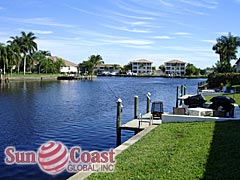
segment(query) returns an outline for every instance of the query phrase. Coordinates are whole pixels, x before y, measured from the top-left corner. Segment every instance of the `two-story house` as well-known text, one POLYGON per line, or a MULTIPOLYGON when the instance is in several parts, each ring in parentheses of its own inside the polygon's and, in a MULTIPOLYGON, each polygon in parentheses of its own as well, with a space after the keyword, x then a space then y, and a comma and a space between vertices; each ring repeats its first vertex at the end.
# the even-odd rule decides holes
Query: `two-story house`
POLYGON ((135 73, 145 75, 150 75, 152 71, 152 63, 154 62, 144 59, 140 59, 138 60, 134 60, 130 62, 132 66, 132 72, 135 73))
POLYGON ((164 63, 165 67, 165 74, 168 75, 175 75, 180 76, 185 74, 186 70, 186 63, 182 61, 178 60, 171 60, 169 61, 168 61, 164 63))

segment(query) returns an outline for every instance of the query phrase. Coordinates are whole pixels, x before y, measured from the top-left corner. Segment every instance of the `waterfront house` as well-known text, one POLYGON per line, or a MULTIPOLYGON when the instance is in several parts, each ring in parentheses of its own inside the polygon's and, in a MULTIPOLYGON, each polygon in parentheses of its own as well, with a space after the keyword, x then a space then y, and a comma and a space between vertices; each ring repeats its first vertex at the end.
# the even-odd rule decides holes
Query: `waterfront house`
POLYGON ((54 62, 55 62, 59 59, 63 60, 63 61, 65 65, 66 66, 61 66, 60 68, 60 72, 63 73, 78 73, 78 65, 70 61, 60 58, 56 56, 52 56, 50 57, 53 61, 54 62))
POLYGON ((118 64, 98 64, 94 69, 94 73, 102 75, 102 74, 105 75, 115 75, 119 73, 121 69, 121 66, 118 64))
POLYGON ((172 76, 173 75, 181 76, 185 74, 186 68, 186 63, 182 61, 178 60, 172 60, 168 61, 164 63, 165 65, 165 74, 168 75, 172 76))
POLYGON ((152 61, 151 61, 144 59, 140 59, 138 60, 134 60, 130 62, 132 66, 132 72, 135 73, 145 75, 150 75, 152 71, 152 61))
POLYGON ((239 73, 240 71, 240 57, 235 64, 234 67, 236 68, 236 72, 239 73))

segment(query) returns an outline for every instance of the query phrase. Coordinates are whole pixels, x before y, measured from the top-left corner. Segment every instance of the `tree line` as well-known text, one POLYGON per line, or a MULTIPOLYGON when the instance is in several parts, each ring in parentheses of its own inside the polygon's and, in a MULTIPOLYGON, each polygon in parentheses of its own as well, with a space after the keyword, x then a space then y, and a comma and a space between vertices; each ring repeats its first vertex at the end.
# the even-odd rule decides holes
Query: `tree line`
MULTIPOLYGON (((21 71, 25 75, 26 72, 47 73, 59 73, 61 66, 65 66, 63 59, 52 60, 50 51, 39 50, 36 41, 37 37, 32 32, 26 33, 21 31, 21 36, 11 36, 9 40, 5 43, 0 43, 0 67, 3 71, 3 74, 15 72, 19 74, 21 71)), ((232 60, 237 60, 237 49, 240 45, 240 38, 229 33, 228 36, 222 36, 216 39, 217 43, 211 48, 215 53, 219 54, 219 61, 213 66, 214 72, 222 73, 225 72, 231 72, 235 71, 234 67, 230 64, 232 60)), ((89 74, 93 74, 94 69, 96 65, 104 63, 103 59, 101 55, 91 55, 88 59, 79 64, 79 68, 81 72, 86 72, 89 74)), ((194 75, 205 74, 206 70, 199 69, 192 64, 187 64, 186 69, 186 75, 194 75)), ((131 69, 131 64, 126 64, 128 65, 123 66, 122 71, 124 73, 131 69)), ((162 65, 158 68, 164 71, 165 67, 162 65)))
POLYGON ((17 73, 23 72, 24 76, 27 72, 31 73, 33 72, 40 73, 59 73, 60 68, 61 66, 65 66, 64 61, 60 58, 55 61, 51 58, 51 53, 48 51, 38 50, 38 47, 36 42, 35 42, 37 38, 32 32, 27 33, 22 31, 20 36, 11 36, 9 40, 5 43, 0 43, 0 70, 1 68, 3 72, 3 74, 16 72, 17 73))

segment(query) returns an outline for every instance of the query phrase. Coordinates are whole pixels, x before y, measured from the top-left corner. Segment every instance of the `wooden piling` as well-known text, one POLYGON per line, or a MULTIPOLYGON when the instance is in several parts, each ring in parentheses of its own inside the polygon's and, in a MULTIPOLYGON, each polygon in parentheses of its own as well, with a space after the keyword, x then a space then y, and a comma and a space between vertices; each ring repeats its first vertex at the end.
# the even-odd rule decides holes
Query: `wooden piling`
POLYGON ((184 95, 186 95, 186 84, 184 84, 184 95))
POLYGON ((146 113, 149 113, 150 111, 150 107, 151 97, 151 93, 149 91, 146 96, 147 96, 147 102, 146 113))
POLYGON ((176 109, 178 106, 178 95, 179 91, 178 93, 179 89, 179 86, 177 86, 176 91, 176 109))
MULTIPOLYGON (((181 84, 180 91, 180 96, 183 96, 183 93, 184 89, 183 91, 184 86, 182 85, 181 84)), ((182 105, 182 100, 180 100, 180 105, 182 105)))
POLYGON ((117 140, 117 145, 118 147, 121 143, 121 119, 122 105, 122 100, 119 98, 117 101, 117 113, 116 126, 117 140))
POLYGON ((137 119, 138 117, 138 96, 135 96, 134 99, 134 119, 137 119))

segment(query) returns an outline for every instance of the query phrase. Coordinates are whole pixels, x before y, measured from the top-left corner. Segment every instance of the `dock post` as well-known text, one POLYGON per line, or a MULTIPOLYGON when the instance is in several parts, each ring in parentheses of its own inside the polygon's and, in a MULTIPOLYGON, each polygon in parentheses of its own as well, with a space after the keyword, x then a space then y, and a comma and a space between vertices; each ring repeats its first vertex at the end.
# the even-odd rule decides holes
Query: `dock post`
POLYGON ((138 96, 135 96, 134 99, 134 119, 137 119, 138 117, 138 96))
POLYGON ((0 85, 2 81, 2 70, 0 68, 0 85))
POLYGON ((186 95, 186 84, 184 84, 184 95, 186 95))
POLYGON ((177 85, 176 94, 176 109, 178 106, 178 95, 179 87, 177 85))
MULTIPOLYGON (((180 88, 180 94, 181 92, 180 96, 183 96, 184 90, 183 91, 184 86, 182 84, 180 88)), ((182 105, 182 100, 180 100, 180 105, 182 105)))
POLYGON ((146 94, 147 98, 147 102, 146 113, 149 113, 150 111, 150 107, 151 97, 151 93, 149 92, 146 94))
POLYGON ((116 126, 117 140, 117 145, 118 147, 121 143, 121 119, 122 105, 122 100, 119 98, 117 101, 117 113, 116 126))

